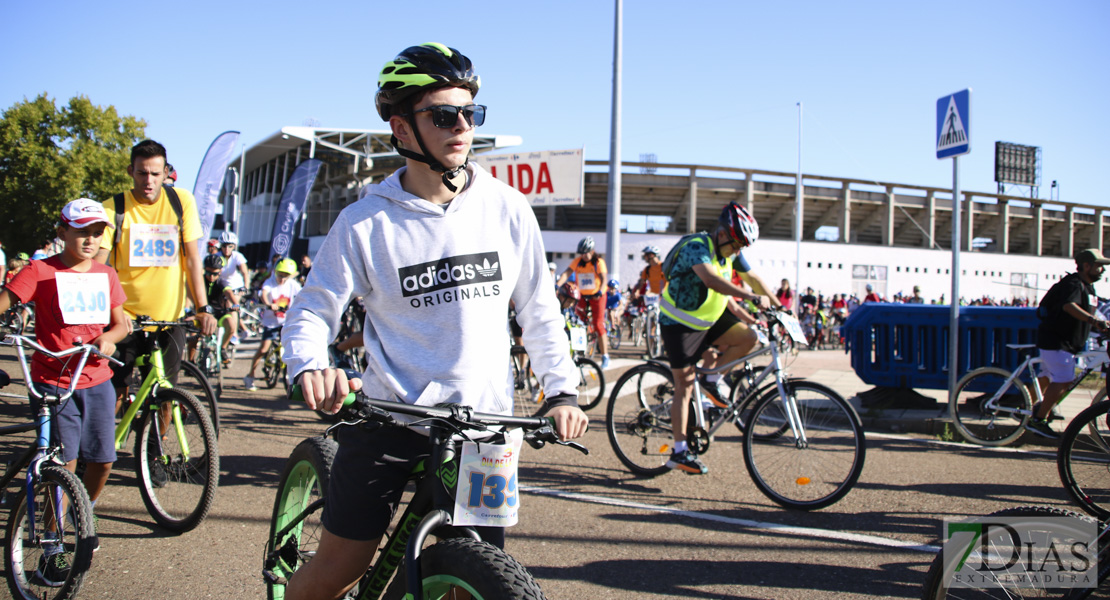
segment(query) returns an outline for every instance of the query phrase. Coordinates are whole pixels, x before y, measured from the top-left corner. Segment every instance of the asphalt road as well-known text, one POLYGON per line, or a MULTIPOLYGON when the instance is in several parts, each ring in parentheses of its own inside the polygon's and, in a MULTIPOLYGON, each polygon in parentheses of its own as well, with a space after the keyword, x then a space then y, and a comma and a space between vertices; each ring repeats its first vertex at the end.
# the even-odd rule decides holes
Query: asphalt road
MULTIPOLYGON (((716 599, 917 598, 945 517, 963 517, 1026 504, 1070 506, 1057 475, 1051 447, 986 450, 918 435, 869 433, 866 465, 857 486, 839 503, 812 513, 784 510, 765 498, 752 483, 744 467, 738 435, 719 435, 704 459, 711 471, 703 477, 671 473, 650 480, 632 477, 615 458, 604 432, 604 405, 590 411, 593 426, 582 442, 592 450, 588 457, 561 446, 523 452, 520 479, 527 486, 519 525, 510 530, 507 550, 535 574, 549 598, 712 598, 716 599)), ((282 388, 249 393, 241 388, 248 361, 240 355, 221 404, 221 480, 212 512, 198 529, 178 537, 161 530, 146 513, 137 489, 129 447, 122 455, 97 508, 102 544, 81 597, 118 599, 185 598, 265 598, 260 568, 276 484, 289 451, 303 438, 323 432, 324 426, 313 413, 284 399, 282 388)), ((24 403, 12 397, 0 397, 0 423, 19 420, 24 403)), ((10 349, 0 350, 0 368, 18 374, 10 349)), ((3 452, 12 452, 12 440, 4 439, 3 452)), ((18 383, 0 392, 19 393, 18 383)), ((805 352, 796 364, 804 367, 805 352)))

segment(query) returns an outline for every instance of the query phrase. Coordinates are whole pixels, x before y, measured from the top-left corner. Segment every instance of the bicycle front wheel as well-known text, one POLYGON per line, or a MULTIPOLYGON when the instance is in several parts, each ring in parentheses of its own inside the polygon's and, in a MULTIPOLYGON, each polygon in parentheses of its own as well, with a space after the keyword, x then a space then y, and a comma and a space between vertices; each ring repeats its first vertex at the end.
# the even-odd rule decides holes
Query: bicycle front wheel
POLYGON ((219 418, 218 397, 209 380, 197 365, 187 360, 183 360, 174 385, 174 389, 180 389, 191 394, 203 404, 207 411, 217 437, 219 433, 219 418))
POLYGON ((1069 495, 1089 514, 1103 520, 1110 519, 1110 402, 1103 402, 1086 409, 1074 418, 1065 431, 1058 448, 1057 461, 1060 478, 1069 495))
MULTIPOLYGON (((1030 587, 1030 577, 1024 577, 1025 583, 1018 583, 1015 578, 1005 578, 996 570, 976 571, 977 575, 995 579, 982 583, 982 587, 955 586, 957 561, 964 555, 970 541, 966 538, 953 536, 934 559, 927 573, 922 598, 928 600, 960 599, 973 600, 1004 599, 1012 600, 1037 598, 1078 599, 1088 597, 1093 590, 1081 589, 1030 587)), ((1013 549, 1014 539, 1027 540, 1049 540, 1060 531, 1059 517, 1070 517, 1082 521, 1089 518, 1074 512, 1048 507, 1033 506, 1011 508, 992 513, 989 517, 1023 518, 1029 521, 1012 529, 999 527, 989 530, 990 537, 977 541, 975 549, 988 548, 1002 556, 1010 556, 1013 549)), ((1105 589, 1105 584, 1099 588, 1100 598, 1105 589)), ((1023 564, 1020 560, 1015 567, 1023 564)))
POLYGON ((514 389, 513 396, 513 415, 525 417, 534 415, 540 407, 541 396, 539 383, 537 378, 531 369, 528 355, 522 346, 514 346, 511 350, 511 363, 513 374, 514 389))
POLYGON ((634 473, 643 476, 657 476, 669 471, 665 464, 671 455, 673 440, 670 412, 674 394, 673 378, 670 369, 655 363, 645 363, 629 370, 618 379, 610 396, 606 416, 607 434, 612 447, 620 461, 634 473))
POLYGON ((200 524, 209 512, 214 499, 219 477, 219 460, 216 436, 208 413, 193 395, 177 389, 163 389, 152 399, 144 417, 134 451, 136 457, 141 496, 148 511, 158 524, 167 529, 179 533, 192 530, 200 524))
POLYGON ((273 389, 282 378, 283 364, 280 357, 280 343, 276 339, 264 358, 263 369, 267 388, 273 389))
POLYGON ((602 401, 605 391, 605 380, 603 371, 595 361, 577 355, 574 360, 577 367, 580 379, 578 386, 578 405, 581 410, 586 411, 595 407, 602 401))
POLYGON ((269 600, 283 600, 288 579, 315 555, 323 530, 321 518, 332 465, 338 444, 329 438, 309 438, 299 443, 290 456, 280 479, 274 507, 264 560, 264 576, 269 600))
POLYGON ((20 491, 8 519, 5 560, 8 583, 14 598, 27 600, 38 599, 62 600, 76 598, 91 564, 95 538, 90 501, 83 484, 76 476, 58 465, 47 464, 42 467, 34 489, 34 524, 29 518, 26 492, 20 491), (44 538, 53 538, 69 568, 68 574, 58 577, 47 566, 47 562, 60 559, 46 557, 47 543, 44 538))
MULTIPOLYGON (((468 538, 449 538, 441 541, 423 550, 419 558, 424 598, 454 598, 453 591, 458 590, 469 592, 469 597, 478 600, 541 600, 545 598, 541 589, 527 569, 502 550, 488 543, 468 538)), ((383 596, 383 600, 399 600, 407 597, 405 570, 402 566, 383 596)))
POLYGON ((1003 446, 1015 441, 1022 435, 1029 416, 1031 402, 1028 389, 1017 377, 1007 383, 1011 373, 1003 369, 992 367, 983 367, 966 374, 957 384, 956 390, 949 402, 949 415, 956 430, 966 441, 986 446, 1003 446))
POLYGON ((608 329, 608 341, 610 350, 616 350, 620 348, 622 331, 621 326, 617 324, 611 324, 608 329))
POLYGON ((850 491, 858 479, 864 465, 866 445, 861 421, 849 403, 833 390, 813 382, 792 380, 784 383, 789 399, 796 406, 798 428, 790 424, 786 406, 776 387, 758 401, 745 432, 743 449, 745 464, 756 486, 768 497, 782 506, 803 510, 820 509, 835 503, 850 491), (789 425, 782 435, 771 435, 783 429, 784 424, 789 425))

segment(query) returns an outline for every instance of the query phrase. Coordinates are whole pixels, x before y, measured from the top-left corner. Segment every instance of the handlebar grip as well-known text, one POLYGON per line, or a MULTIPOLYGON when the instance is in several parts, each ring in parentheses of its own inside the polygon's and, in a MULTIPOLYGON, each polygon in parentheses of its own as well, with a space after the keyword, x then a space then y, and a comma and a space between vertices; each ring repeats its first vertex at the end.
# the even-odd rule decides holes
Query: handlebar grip
MULTIPOLYGON (((291 389, 291 397, 294 402, 304 402, 302 387, 299 383, 293 385, 291 389)), ((354 403, 357 397, 356 393, 352 391, 344 398, 342 405, 345 407, 354 403)))

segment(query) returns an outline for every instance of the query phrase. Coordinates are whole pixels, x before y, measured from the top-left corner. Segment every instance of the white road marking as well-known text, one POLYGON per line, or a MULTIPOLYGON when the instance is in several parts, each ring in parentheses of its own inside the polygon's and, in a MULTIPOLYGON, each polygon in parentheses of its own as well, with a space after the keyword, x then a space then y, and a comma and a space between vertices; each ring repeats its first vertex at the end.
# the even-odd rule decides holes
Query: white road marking
POLYGON ((859 543, 935 554, 940 551, 940 547, 888 538, 830 530, 792 526, 774 523, 733 518, 709 513, 676 509, 668 507, 628 501, 586 494, 528 486, 520 486, 522 491, 569 500, 641 510, 657 512, 754 529, 765 530, 808 538, 823 538, 838 541, 859 543))

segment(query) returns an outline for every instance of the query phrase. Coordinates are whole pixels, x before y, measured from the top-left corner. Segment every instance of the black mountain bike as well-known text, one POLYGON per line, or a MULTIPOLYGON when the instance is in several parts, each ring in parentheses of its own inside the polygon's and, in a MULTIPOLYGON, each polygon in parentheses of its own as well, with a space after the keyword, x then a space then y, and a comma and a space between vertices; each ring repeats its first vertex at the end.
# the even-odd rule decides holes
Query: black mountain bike
MULTIPOLYGON (((461 444, 474 434, 491 433, 491 428, 524 429, 524 441, 536 449, 552 442, 589 453, 581 444, 560 441, 549 418, 515 417, 473 412, 469 407, 458 405, 428 407, 369 399, 352 392, 339 415, 340 422, 328 429, 324 436, 303 440, 292 452, 279 483, 264 560, 263 575, 270 599, 283 599, 288 579, 314 556, 322 529, 321 518, 337 443, 327 436, 341 426, 390 427, 430 426, 430 455, 409 475, 416 488, 403 513, 369 570, 346 598, 364 600, 414 598, 444 598, 453 590, 465 590, 474 599, 542 599, 544 594, 529 572, 504 551, 481 540, 472 527, 452 525, 456 493, 464 493, 460 475, 461 444), (433 534, 439 542, 426 548, 423 544, 433 534), (399 414, 416 419, 398 419, 399 414)), ((491 494, 517 495, 515 477, 499 486, 489 483, 491 494)), ((504 443, 504 433, 497 433, 484 443, 504 443)), ((299 386, 294 386, 294 399, 301 398, 299 386)))

